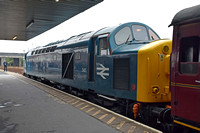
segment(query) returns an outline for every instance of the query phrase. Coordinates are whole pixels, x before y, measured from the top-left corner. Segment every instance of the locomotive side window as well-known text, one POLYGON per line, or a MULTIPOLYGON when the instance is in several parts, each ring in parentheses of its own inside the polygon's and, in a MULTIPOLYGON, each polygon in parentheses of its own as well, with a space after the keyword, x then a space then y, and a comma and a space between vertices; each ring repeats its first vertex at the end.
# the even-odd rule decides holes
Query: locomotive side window
POLYGON ((55 50, 57 46, 53 46, 52 48, 51 46, 50 52, 54 52, 54 50, 55 50))
POLYGON ((46 53, 46 49, 45 47, 42 51, 42 53, 46 53))
POLYGON ((114 37, 115 39, 116 44, 119 45, 120 45, 133 40, 132 34, 131 33, 131 29, 129 27, 125 27, 123 28, 116 33, 114 37))
POLYGON ((150 40, 159 40, 159 37, 154 33, 156 32, 153 32, 150 28, 149 31, 150 40))
POLYGON ((35 51, 33 51, 32 50, 31 55, 34 55, 35 51))
POLYGON ((109 55, 109 50, 107 41, 107 37, 103 37, 105 38, 100 38, 99 40, 99 44, 100 50, 99 48, 100 52, 99 50, 99 55, 109 55))
POLYGON ((48 48, 47 48, 46 52, 50 52, 51 47, 50 47, 48 48))
POLYGON ((199 51, 200 46, 198 45, 200 45, 200 41, 199 37, 195 36, 196 37, 192 37, 182 38, 180 42, 180 58, 179 69, 180 73, 185 74, 197 74, 198 72, 198 64, 200 61, 199 57, 200 55, 199 51))
POLYGON ((144 26, 138 25, 132 25, 133 35, 135 40, 149 40, 149 39, 148 35, 147 30, 144 26))

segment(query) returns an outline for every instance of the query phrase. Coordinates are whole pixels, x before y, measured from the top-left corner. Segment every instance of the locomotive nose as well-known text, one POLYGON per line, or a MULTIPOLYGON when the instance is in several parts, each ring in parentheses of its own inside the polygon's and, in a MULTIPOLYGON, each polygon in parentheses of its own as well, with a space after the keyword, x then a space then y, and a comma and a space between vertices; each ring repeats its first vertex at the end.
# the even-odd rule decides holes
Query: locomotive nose
POLYGON ((141 48, 138 52, 138 73, 137 96, 137 100, 143 102, 170 102, 171 96, 171 94, 169 90, 169 76, 170 74, 169 69, 170 69, 169 65, 172 42, 171 40, 159 40, 151 43, 141 48))

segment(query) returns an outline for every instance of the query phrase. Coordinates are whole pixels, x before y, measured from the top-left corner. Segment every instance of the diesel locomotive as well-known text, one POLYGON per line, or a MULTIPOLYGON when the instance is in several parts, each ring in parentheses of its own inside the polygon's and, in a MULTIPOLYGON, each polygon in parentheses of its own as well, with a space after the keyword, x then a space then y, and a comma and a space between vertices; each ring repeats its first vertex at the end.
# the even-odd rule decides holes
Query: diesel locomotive
POLYGON ((170 25, 170 26, 174 25, 173 36, 173 48, 171 58, 171 86, 172 100, 171 100, 173 120, 176 124, 184 127, 184 131, 193 132, 200 132, 200 5, 192 7, 182 10, 175 15, 170 25))
POLYGON ((126 115, 144 122, 146 123, 155 122, 160 122, 164 123, 170 116, 170 109, 165 106, 171 103, 171 93, 169 88, 170 70, 170 56, 172 48, 172 40, 162 40, 153 29, 143 23, 131 22, 112 27, 103 28, 97 31, 88 32, 73 36, 66 40, 50 44, 42 47, 38 47, 28 52, 25 56, 26 67, 25 68, 25 73, 27 76, 39 78, 43 80, 47 80, 53 83, 61 86, 80 95, 91 97, 97 101, 124 111, 126 115))

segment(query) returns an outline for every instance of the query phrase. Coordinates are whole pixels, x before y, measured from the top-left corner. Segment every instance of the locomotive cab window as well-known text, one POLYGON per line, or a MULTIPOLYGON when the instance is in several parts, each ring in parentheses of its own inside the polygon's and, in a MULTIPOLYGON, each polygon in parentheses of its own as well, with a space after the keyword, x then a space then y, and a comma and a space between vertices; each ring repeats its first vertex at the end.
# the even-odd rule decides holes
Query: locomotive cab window
POLYGON ((107 37, 102 37, 104 38, 100 38, 99 41, 99 55, 110 55, 109 50, 109 49, 107 41, 107 37))
POLYGON ((133 40, 133 35, 132 37, 131 29, 129 27, 125 27, 123 28, 116 33, 114 37, 116 44, 119 45, 123 44, 127 42, 129 42, 133 40))
POLYGON ((159 37, 155 34, 157 33, 153 32, 150 28, 148 31, 149 31, 150 40, 159 40, 159 37))
POLYGON ((197 74, 198 72, 198 65, 200 61, 200 57, 199 59, 200 53, 199 54, 200 46, 200 38, 196 36, 195 37, 191 37, 183 38, 180 40, 180 57, 179 70, 181 74, 197 74))
POLYGON ((132 25, 133 35, 135 40, 149 40, 149 39, 146 27, 145 27, 141 25, 132 25))

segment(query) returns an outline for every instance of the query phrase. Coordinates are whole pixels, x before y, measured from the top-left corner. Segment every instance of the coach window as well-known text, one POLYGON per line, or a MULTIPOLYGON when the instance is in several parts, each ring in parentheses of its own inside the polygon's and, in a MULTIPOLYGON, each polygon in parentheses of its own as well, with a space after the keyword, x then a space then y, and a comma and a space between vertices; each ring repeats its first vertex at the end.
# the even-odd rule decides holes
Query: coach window
POLYGON ((99 54, 100 55, 109 55, 109 50, 107 41, 107 37, 103 37, 105 38, 100 38, 99 41, 99 51, 100 49, 99 54))
POLYGON ((199 37, 195 36, 194 37, 190 37, 182 38, 180 41, 180 58, 179 69, 180 73, 185 74, 197 74, 198 72, 198 64, 200 61, 199 57, 200 55, 199 51, 200 49, 199 44, 200 46, 200 41, 199 37))
POLYGON ((145 41, 149 40, 149 39, 146 27, 145 27, 141 25, 132 25, 133 35, 135 40, 141 40, 145 41))
POLYGON ((114 37, 116 44, 119 45, 124 44, 124 43, 132 41, 133 39, 131 32, 131 29, 129 27, 125 27, 123 28, 116 33, 114 37))

